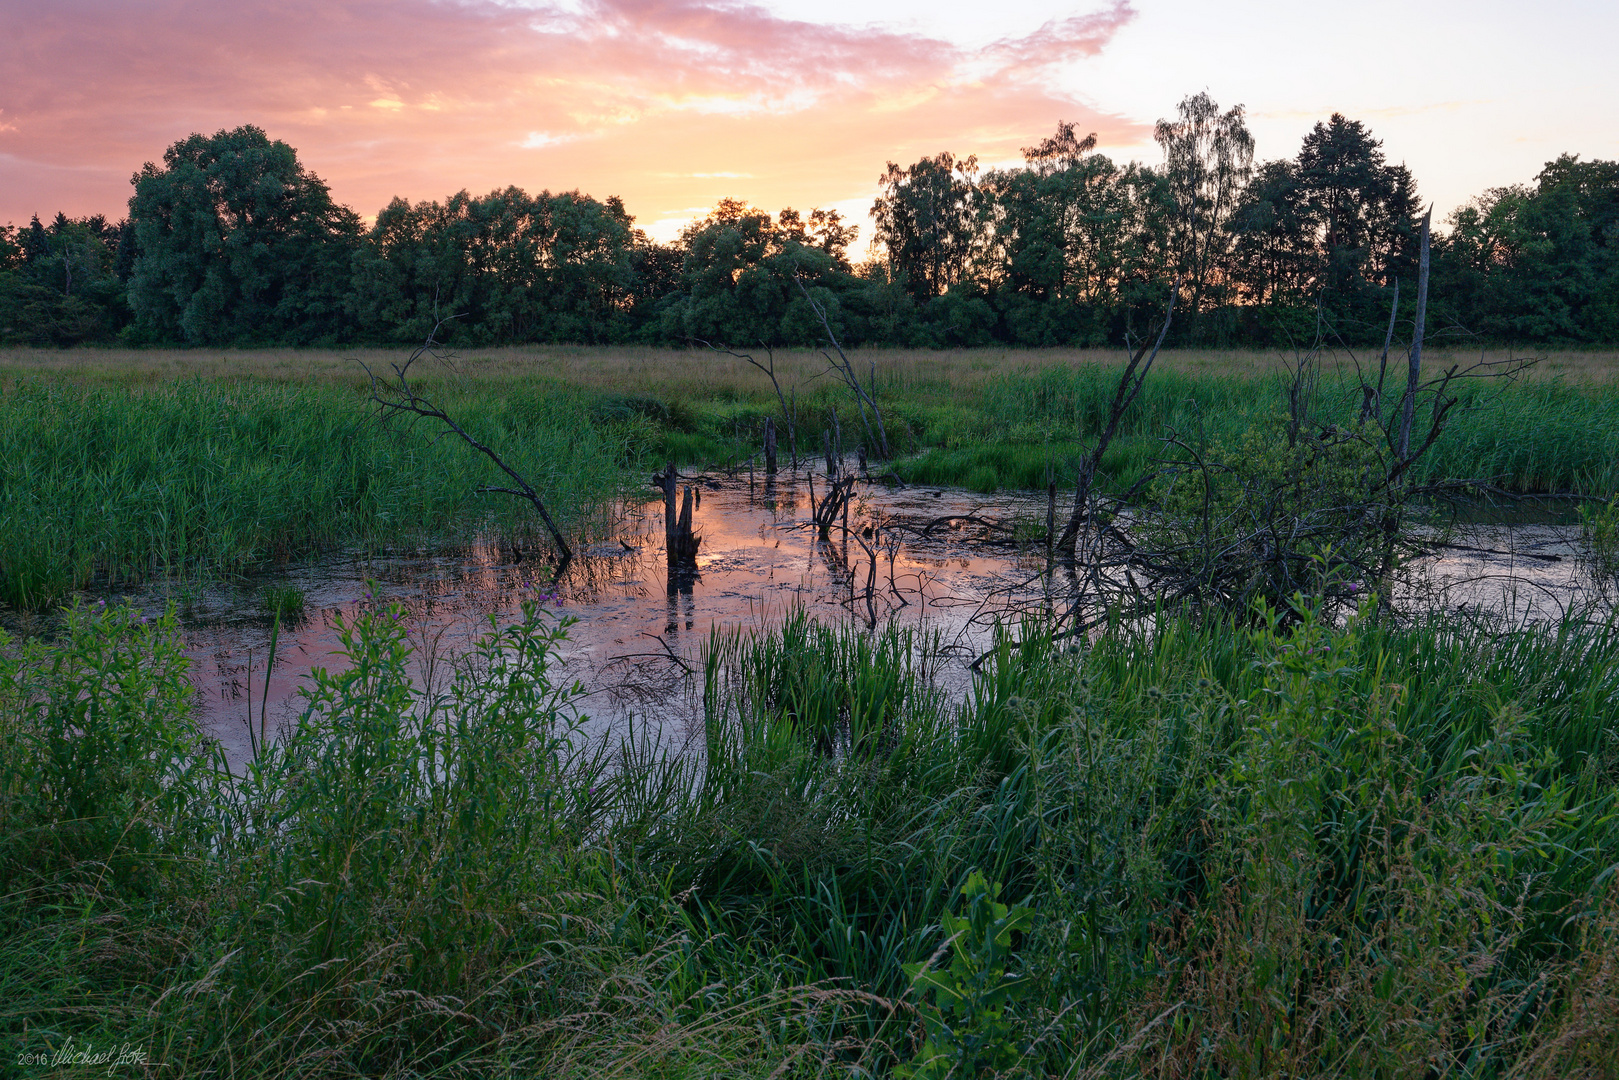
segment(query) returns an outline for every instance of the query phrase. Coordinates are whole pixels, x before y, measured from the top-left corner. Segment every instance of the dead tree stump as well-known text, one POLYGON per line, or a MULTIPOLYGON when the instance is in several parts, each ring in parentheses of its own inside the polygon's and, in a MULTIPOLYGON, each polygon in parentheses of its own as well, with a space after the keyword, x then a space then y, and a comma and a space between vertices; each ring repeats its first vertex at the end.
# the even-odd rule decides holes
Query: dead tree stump
POLYGON ((695 561, 701 538, 694 533, 692 522, 694 491, 690 485, 686 487, 677 513, 678 474, 673 463, 669 463, 659 478, 664 495, 667 561, 670 574, 695 569, 695 561))
POLYGON ((766 417, 764 424, 763 449, 765 461, 765 471, 767 476, 774 476, 777 471, 777 439, 775 426, 772 418, 766 417))

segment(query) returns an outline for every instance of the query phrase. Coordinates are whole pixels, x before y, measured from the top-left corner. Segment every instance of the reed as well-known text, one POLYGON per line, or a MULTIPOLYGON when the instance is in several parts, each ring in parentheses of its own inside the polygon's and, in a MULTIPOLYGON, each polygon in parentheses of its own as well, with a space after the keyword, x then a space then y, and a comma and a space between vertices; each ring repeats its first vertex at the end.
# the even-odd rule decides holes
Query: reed
MULTIPOLYGON (((266 560, 285 560, 332 547, 451 541, 491 532, 519 536, 537 532, 520 506, 502 496, 477 496, 477 488, 496 479, 489 464, 426 427, 380 422, 357 393, 333 387, 177 382, 134 391, 30 381, 0 391, 0 599, 20 607, 40 607, 95 582, 112 585, 166 576, 233 573, 266 560)), ((496 395, 444 388, 454 409, 536 484, 558 515, 582 530, 606 513, 625 473, 644 453, 644 440, 628 425, 581 425, 571 398, 542 390, 496 395)))

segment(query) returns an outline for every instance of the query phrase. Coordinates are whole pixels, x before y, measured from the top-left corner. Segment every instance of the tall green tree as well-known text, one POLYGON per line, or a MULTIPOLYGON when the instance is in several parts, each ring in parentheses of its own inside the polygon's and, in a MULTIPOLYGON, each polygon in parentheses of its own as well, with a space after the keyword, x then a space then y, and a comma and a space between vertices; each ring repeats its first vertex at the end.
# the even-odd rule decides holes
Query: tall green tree
POLYGON ((1240 104, 1222 113, 1212 98, 1205 92, 1183 98, 1173 120, 1160 119, 1153 135, 1165 154, 1164 173, 1175 199, 1173 241, 1177 270, 1188 292, 1185 313, 1194 316, 1202 311, 1211 277, 1224 260, 1228 232, 1227 225, 1251 171, 1255 143, 1246 126, 1244 107, 1240 104))
POLYGON ((23 261, 23 251, 18 236, 18 230, 13 226, 8 224, 0 227, 0 273, 13 269, 21 265, 23 261))
POLYGON ((39 345, 71 345, 110 339, 128 321, 129 313, 124 288, 114 272, 119 226, 110 225, 101 214, 75 220, 59 212, 48 227, 35 216, 22 235, 7 269, 0 273, 0 339, 39 345))
POLYGON ((1434 275, 1445 311, 1461 324, 1491 338, 1549 343, 1608 343, 1619 340, 1619 162, 1583 161, 1566 153, 1545 166, 1533 184, 1491 189, 1451 215, 1449 234, 1440 242, 1434 275))
POLYGON ((921 302, 969 280, 980 218, 975 203, 978 169, 974 155, 960 161, 947 151, 902 168, 890 161, 879 181, 882 190, 872 209, 876 240, 884 247, 891 275, 921 302))
POLYGON ((1317 242, 1305 207, 1294 161, 1277 159, 1260 165, 1246 188, 1229 224, 1233 237, 1230 271, 1235 299, 1253 305, 1304 307, 1313 302, 1317 242))
POLYGON ((1380 338, 1387 321, 1386 295, 1397 277, 1414 278, 1420 208, 1415 183, 1407 168, 1387 163, 1380 143, 1363 124, 1336 114, 1307 133, 1296 160, 1265 163, 1245 191, 1229 222, 1233 240, 1230 274, 1239 298, 1299 314, 1321 312, 1339 335, 1380 338))
POLYGON ((23 262, 31 264, 49 257, 50 253, 49 233, 36 214, 32 216, 29 225, 18 235, 23 262))
POLYGON ((1072 124, 1062 123, 1054 136, 1024 150, 1027 168, 991 171, 980 186, 984 202, 993 206, 988 244, 992 255, 986 261, 1011 340, 1024 345, 1104 344, 1112 325, 1141 285, 1158 281, 1163 273, 1172 200, 1162 175, 1134 163, 1120 169, 1103 154, 1093 153, 1094 136, 1079 137, 1072 124))
POLYGON ((196 134, 169 147, 160 166, 149 162, 131 179, 135 189, 129 208, 137 249, 128 284, 138 334, 150 339, 203 343, 306 342, 343 336, 350 328, 344 307, 350 281, 350 261, 362 231, 356 214, 332 200, 326 184, 299 162, 294 149, 256 127, 246 126, 208 136, 196 134))
POLYGON ((354 263, 353 311, 368 335, 417 342, 442 318, 455 317, 444 328, 446 337, 484 344, 536 341, 602 342, 621 337, 633 297, 637 247, 646 243, 618 198, 600 202, 577 192, 530 195, 514 186, 476 197, 464 191, 439 202, 410 203, 397 198, 381 211, 354 263))
POLYGON ((1402 270, 1410 271, 1420 210, 1414 180, 1404 165, 1388 165, 1379 142, 1362 123, 1334 114, 1327 122, 1318 122, 1304 140, 1295 166, 1299 202, 1318 249, 1317 280, 1329 296, 1350 297, 1362 286, 1383 286, 1402 270))
POLYGON ((775 217, 740 200, 726 198, 703 219, 683 229, 679 245, 683 255, 678 290, 663 301, 657 325, 658 336, 671 341, 699 340, 736 345, 771 344, 811 344, 824 340, 823 327, 805 296, 806 291, 826 312, 835 332, 845 336, 845 301, 865 285, 852 275, 846 251, 857 235, 855 227, 845 224, 835 211, 813 210, 806 221, 795 209, 785 208, 775 217))

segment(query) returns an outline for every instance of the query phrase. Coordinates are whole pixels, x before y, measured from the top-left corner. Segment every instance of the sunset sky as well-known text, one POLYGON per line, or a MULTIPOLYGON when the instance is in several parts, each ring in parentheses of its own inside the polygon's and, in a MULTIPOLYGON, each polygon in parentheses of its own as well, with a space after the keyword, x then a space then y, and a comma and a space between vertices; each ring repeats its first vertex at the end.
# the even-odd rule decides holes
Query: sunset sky
POLYGON ((126 0, 0 0, 0 224, 56 213, 124 215, 131 174, 182 136, 252 123, 292 145, 339 199, 369 218, 395 194, 418 200, 507 186, 621 196, 641 227, 663 240, 725 195, 769 209, 838 207, 863 226, 885 161, 907 163, 942 150, 1006 164, 1065 119, 1099 135, 1099 149, 1120 160, 1160 161, 1150 127, 1185 95, 1205 89, 1222 105, 1245 104, 1261 158, 1293 156, 1309 127, 1335 110, 1365 122, 1443 216, 1483 188, 1528 180, 1558 152, 1619 159, 1619 4, 1613 0, 1315 3, 1262 0, 1132 0, 1081 7, 1050 0, 942 4, 923 0, 774 0, 765 4, 684 0, 126 0))

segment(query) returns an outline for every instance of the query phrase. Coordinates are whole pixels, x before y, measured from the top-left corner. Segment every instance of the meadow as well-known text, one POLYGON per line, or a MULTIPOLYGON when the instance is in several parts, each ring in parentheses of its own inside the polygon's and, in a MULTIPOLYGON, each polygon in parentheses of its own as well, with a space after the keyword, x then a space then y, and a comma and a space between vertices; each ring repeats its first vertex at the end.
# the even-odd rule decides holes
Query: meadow
MULTIPOLYGON (((475 492, 500 479, 493 468, 427 422, 379 419, 363 363, 379 373, 403 357, 394 351, 21 350, 0 350, 0 599, 19 607, 45 606, 91 584, 228 573, 329 548, 419 543, 485 533, 524 534, 529 520, 512 499, 475 492)), ((573 530, 598 537, 611 532, 611 503, 659 462, 736 467, 757 455, 764 418, 785 419, 768 377, 739 359, 703 350, 536 348, 480 351, 416 368, 417 384, 526 472, 573 530)), ((855 366, 874 379, 902 481, 984 490, 1069 488, 1086 443, 1103 423, 1121 358, 1101 351, 989 351, 868 351, 854 354, 855 366)), ((1418 465, 1418 480, 1476 478, 1513 493, 1619 491, 1619 357, 1604 353, 1553 353, 1516 383, 1465 382, 1445 439, 1418 465)), ((1170 432, 1197 443, 1230 445, 1282 413, 1284 356, 1254 353, 1167 352, 1100 466, 1102 488, 1123 492, 1156 467, 1170 432)), ((773 357, 803 457, 814 455, 837 423, 849 448, 863 440, 849 392, 833 379, 819 353, 792 350, 773 357)), ((1351 424, 1360 396, 1349 380, 1354 358, 1338 354, 1323 361, 1314 410, 1324 421, 1351 424)), ((1429 369, 1480 359, 1480 354, 1429 353, 1429 369)))
MULTIPOLYGON (((415 686, 402 609, 375 602, 344 618, 344 654, 312 675, 300 720, 234 773, 196 722, 180 623, 81 595, 86 586, 231 573, 335 546, 438 544, 493 531, 544 544, 520 503, 477 493, 490 467, 429 426, 379 421, 362 370, 342 353, 0 352, 0 602, 52 612, 49 636, 0 638, 0 1023, 9 1056, 136 1047, 148 1076, 389 1077, 1611 1077, 1619 1041, 1619 628, 1599 617, 1529 627, 1365 605, 1345 617, 1305 594, 1235 611, 1170 609, 1075 640, 1034 622, 1005 628, 960 701, 934 683, 938 643, 900 628, 866 630, 799 611, 765 630, 714 630, 691 675, 704 720, 699 751, 672 755, 648 725, 586 739, 581 689, 556 674, 567 625, 538 606, 441 664, 447 684, 415 686)), ((777 403, 768 379, 739 360, 700 352, 534 349, 474 353, 421 371, 421 387, 529 474, 573 534, 611 536, 612 504, 664 460, 736 467, 777 403)), ((989 351, 868 354, 903 477, 993 489, 1064 479, 1110 398, 1117 356, 989 351)), ((1508 490, 1611 495, 1619 486, 1619 356, 1571 353, 1509 387, 1474 387, 1423 475, 1486 477, 1508 490)), ((1274 357, 1199 353, 1164 357, 1101 477, 1117 491, 1151 468, 1166 429, 1213 444, 1270 421, 1283 407, 1274 357)), ((836 404, 848 444, 854 409, 815 353, 778 353, 777 374, 795 392, 801 452, 817 448, 836 404)), ((1331 365, 1317 387, 1319 416, 1348 415, 1353 401, 1331 365)))

